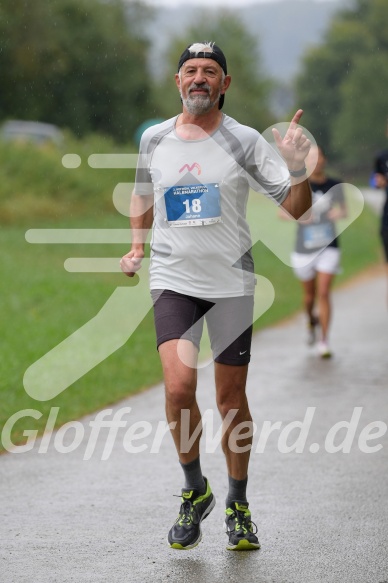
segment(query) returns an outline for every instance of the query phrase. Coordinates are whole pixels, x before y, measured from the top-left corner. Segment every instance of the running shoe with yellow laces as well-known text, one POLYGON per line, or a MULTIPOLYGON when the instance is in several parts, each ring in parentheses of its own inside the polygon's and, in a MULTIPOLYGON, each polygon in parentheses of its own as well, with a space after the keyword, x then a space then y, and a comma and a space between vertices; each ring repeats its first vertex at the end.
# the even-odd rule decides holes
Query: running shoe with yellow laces
POLYGON ((173 549, 188 550, 193 548, 198 545, 202 538, 201 523, 210 513, 214 507, 216 502, 215 498, 211 490, 208 480, 204 477, 206 485, 206 491, 202 496, 196 489, 182 489, 181 505, 178 517, 168 534, 168 542, 173 549))
POLYGON ((260 548, 260 544, 256 535, 257 531, 257 525, 251 521, 251 513, 248 507, 250 505, 246 502, 233 501, 226 510, 225 529, 229 539, 227 550, 245 551, 246 550, 255 550, 260 548))

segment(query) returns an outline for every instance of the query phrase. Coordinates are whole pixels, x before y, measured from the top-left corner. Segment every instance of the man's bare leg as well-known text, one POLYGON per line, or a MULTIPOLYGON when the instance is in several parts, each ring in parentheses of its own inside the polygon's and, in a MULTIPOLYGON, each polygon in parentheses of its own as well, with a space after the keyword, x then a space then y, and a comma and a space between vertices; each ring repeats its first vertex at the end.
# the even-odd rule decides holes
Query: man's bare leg
POLYGON ((222 446, 226 459, 227 467, 229 475, 237 480, 242 480, 247 478, 250 453, 252 442, 252 418, 249 409, 246 393, 246 382, 248 369, 248 365, 240 366, 233 366, 215 363, 215 376, 217 405, 223 421, 230 410, 237 410, 236 414, 224 433, 222 440, 222 446), (240 423, 244 423, 245 427, 239 435, 247 434, 247 437, 241 437, 237 442, 238 449, 243 448, 245 451, 238 451, 233 447, 234 439, 230 439, 232 432, 240 423))
POLYGON ((162 365, 165 385, 166 409, 167 422, 175 424, 171 431, 175 446, 181 463, 187 464, 199 457, 200 431, 188 452, 182 440, 182 411, 184 411, 184 418, 189 420, 189 427, 184 429, 184 434, 189 437, 201 424, 201 416, 196 399, 197 373, 196 369, 198 352, 197 348, 188 340, 173 340, 162 343, 159 347, 159 353, 162 365), (184 350, 184 364, 178 354, 178 341, 180 344, 180 354, 184 350))
POLYGON ((240 366, 232 366, 215 363, 215 370, 217 397, 217 404, 222 418, 225 419, 229 411, 237 410, 236 414, 223 435, 222 445, 226 460, 229 476, 229 489, 226 501, 226 516, 225 521, 228 538, 227 550, 252 550, 261 548, 256 534, 257 528, 251 519, 251 514, 246 496, 246 491, 248 476, 248 467, 253 435, 253 424, 246 395, 246 384, 248 365, 240 366), (239 428, 239 423, 244 424, 239 428))
POLYGON ((168 422, 176 425, 170 429, 186 480, 186 487, 182 489, 182 502, 178 517, 169 532, 168 540, 171 547, 177 549, 190 549, 194 547, 200 542, 202 534, 200 524, 210 513, 214 507, 216 502, 207 479, 203 477, 199 461, 200 445, 200 439, 202 431, 201 416, 196 399, 197 371, 196 367, 198 351, 190 341, 184 340, 171 340, 159 345, 159 351, 162 363, 165 383, 166 405, 166 414, 168 422), (184 438, 190 439, 196 431, 195 437, 188 448, 184 438), (178 356, 178 342, 180 344, 178 356))

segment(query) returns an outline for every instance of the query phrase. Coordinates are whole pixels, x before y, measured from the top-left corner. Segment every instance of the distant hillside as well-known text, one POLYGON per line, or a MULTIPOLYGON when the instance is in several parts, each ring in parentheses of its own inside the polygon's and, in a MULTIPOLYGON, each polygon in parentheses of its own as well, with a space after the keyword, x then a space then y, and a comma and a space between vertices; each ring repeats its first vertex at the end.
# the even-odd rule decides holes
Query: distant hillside
MULTIPOLYGON (((228 10, 232 10, 238 13, 250 32, 258 36, 264 68, 271 77, 286 83, 290 81, 298 71, 301 57, 308 47, 319 43, 331 19, 336 12, 353 4, 353 0, 281 0, 273 3, 262 3, 228 10)), ((152 51, 150 57, 150 62, 152 70, 156 75, 163 74, 163 54, 168 44, 169 38, 177 35, 178 30, 180 34, 196 19, 202 8, 188 4, 183 7, 169 8, 158 8, 155 12, 155 19, 148 24, 148 33, 152 42, 152 51)), ((215 17, 219 14, 219 10, 211 10, 215 17)))

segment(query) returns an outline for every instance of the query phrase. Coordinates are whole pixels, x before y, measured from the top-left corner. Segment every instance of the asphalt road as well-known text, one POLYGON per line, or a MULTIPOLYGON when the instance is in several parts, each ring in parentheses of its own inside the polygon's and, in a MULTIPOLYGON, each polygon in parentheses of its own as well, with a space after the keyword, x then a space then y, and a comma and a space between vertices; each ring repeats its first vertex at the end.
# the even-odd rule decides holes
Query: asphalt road
POLYGON ((112 412, 104 411, 105 421, 121 415, 124 426, 115 434, 107 428, 100 429, 96 445, 93 440, 95 414, 61 432, 48 435, 29 452, 0 455, 0 494, 1 520, 0 583, 81 583, 92 582, 217 583, 225 581, 251 583, 382 583, 388 581, 387 535, 388 525, 388 441, 386 427, 388 420, 388 319, 386 274, 382 271, 372 272, 334 293, 333 359, 322 361, 305 345, 305 323, 301 315, 255 335, 248 385, 250 404, 257 427, 251 459, 248 494, 262 547, 261 551, 236 553, 225 550, 226 536, 223 530, 226 471, 223 455, 217 441, 211 441, 220 425, 214 398, 212 365, 199 369, 198 401, 215 426, 206 425, 203 440, 202 464, 219 503, 203 525, 203 540, 193 551, 170 550, 166 540, 167 531, 176 517, 182 476, 169 434, 162 438, 164 418, 163 389, 161 385, 118 404, 112 412), (264 436, 268 423, 276 424, 265 442, 264 436), (303 421, 304 432, 288 424, 303 421), (352 421, 349 427, 338 428, 337 423, 352 421))

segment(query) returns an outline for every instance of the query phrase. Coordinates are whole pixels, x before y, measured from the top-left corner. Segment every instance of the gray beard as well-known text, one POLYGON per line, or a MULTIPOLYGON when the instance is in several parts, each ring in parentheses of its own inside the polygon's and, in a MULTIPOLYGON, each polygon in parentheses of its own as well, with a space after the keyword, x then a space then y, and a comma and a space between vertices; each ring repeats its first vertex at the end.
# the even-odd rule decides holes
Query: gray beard
POLYGON ((219 100, 220 96, 220 92, 216 99, 212 102, 209 95, 204 96, 202 95, 198 95, 192 96, 189 94, 185 100, 181 95, 183 104, 189 113, 193 115, 199 115, 208 113, 219 100))

